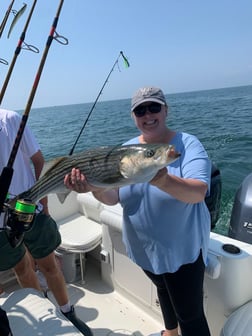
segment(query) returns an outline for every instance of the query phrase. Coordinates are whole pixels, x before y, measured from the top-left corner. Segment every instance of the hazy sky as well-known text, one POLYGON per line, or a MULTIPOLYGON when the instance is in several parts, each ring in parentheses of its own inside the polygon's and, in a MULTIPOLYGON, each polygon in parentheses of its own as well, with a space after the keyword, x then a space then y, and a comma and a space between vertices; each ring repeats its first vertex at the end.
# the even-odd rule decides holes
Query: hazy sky
MULTIPOLYGON (((65 0, 60 15, 57 28, 58 34, 65 36, 70 43, 66 46, 53 41, 51 45, 32 107, 38 107, 93 102, 97 96, 108 74, 121 50, 128 58, 131 67, 126 69, 121 58, 104 89, 100 100, 108 100, 128 98, 141 86, 152 85, 161 87, 166 94, 170 93, 236 86, 252 84, 252 26, 252 0, 213 0, 209 1, 199 0, 90 0, 65 0)), ((24 109, 30 94, 52 24, 59 5, 59 0, 38 0, 26 34, 25 43, 34 45, 41 50, 39 54, 24 50, 19 54, 1 107, 13 109, 24 109)), ((27 9, 14 28, 8 40, 7 34, 14 15, 10 15, 0 42, 0 57, 11 63, 20 35, 25 25, 33 0, 25 0, 27 9)), ((11 0, 0 0, 0 23, 3 18, 11 0)), ((9 67, 0 63, 0 87, 1 89, 9 67)), ((19 10, 23 5, 23 1, 16 0, 12 9, 19 10)))

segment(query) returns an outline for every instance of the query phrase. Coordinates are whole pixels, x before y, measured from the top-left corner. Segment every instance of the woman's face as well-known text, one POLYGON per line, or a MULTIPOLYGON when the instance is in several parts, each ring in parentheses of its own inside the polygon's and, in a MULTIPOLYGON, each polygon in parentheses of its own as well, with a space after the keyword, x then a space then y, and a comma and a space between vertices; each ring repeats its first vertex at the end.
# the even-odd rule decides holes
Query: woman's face
POLYGON ((147 102, 138 106, 132 113, 135 123, 137 127, 143 134, 150 135, 158 135, 166 128, 167 106, 165 105, 160 104, 152 102, 147 102))

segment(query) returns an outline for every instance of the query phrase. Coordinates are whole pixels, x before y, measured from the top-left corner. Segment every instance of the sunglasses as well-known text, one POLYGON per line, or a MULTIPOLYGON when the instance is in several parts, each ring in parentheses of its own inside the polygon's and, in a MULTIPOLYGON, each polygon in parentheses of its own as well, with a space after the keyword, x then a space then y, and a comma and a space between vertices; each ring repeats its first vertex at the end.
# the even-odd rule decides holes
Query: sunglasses
POLYGON ((146 114, 147 110, 151 113, 156 114, 154 113, 159 113, 161 111, 162 105, 158 103, 152 102, 154 103, 152 103, 148 105, 140 105, 136 107, 133 111, 136 117, 142 117, 146 114))

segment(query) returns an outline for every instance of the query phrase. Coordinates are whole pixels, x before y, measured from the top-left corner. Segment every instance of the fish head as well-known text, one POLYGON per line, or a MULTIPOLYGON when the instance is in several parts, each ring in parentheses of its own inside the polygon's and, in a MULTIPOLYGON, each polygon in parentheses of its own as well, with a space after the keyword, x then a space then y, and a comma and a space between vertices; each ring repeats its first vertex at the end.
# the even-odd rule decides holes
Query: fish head
POLYGON ((165 144, 139 144, 141 145, 130 146, 128 152, 126 151, 120 161, 120 171, 122 175, 125 179, 132 179, 132 183, 138 183, 147 182, 152 179, 161 168, 165 167, 170 164, 176 160, 180 157, 180 153, 178 153, 173 145, 165 144))

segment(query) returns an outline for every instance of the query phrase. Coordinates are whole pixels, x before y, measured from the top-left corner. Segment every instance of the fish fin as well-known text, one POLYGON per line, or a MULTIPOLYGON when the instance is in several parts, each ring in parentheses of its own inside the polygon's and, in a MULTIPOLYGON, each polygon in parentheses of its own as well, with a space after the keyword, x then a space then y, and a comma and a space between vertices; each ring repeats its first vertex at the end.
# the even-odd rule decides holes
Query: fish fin
POLYGON ((50 171, 62 161, 66 159, 68 157, 59 157, 57 158, 56 158, 46 162, 41 173, 40 178, 44 175, 48 173, 50 171))
POLYGON ((66 193, 57 193, 57 196, 61 204, 63 204, 68 195, 70 194, 71 190, 68 191, 64 192, 66 193))

